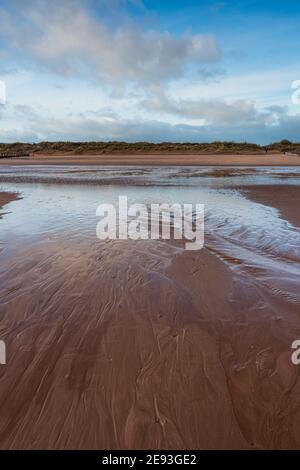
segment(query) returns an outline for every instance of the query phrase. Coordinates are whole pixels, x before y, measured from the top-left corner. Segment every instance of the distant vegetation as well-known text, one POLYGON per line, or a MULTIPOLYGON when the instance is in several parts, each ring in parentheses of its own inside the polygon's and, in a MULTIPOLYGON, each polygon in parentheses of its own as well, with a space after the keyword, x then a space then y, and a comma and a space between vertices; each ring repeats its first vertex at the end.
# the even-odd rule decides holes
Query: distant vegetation
POLYGON ((55 153, 70 154, 128 154, 132 153, 149 154, 157 153, 190 154, 228 154, 265 153, 266 149, 271 152, 280 153, 285 152, 296 153, 300 155, 300 143, 293 143, 287 140, 282 141, 265 146, 261 146, 256 144, 246 143, 226 142, 218 141, 210 143, 181 143, 165 142, 156 144, 147 142, 138 142, 134 143, 120 142, 45 142, 31 144, 25 143, 0 144, 0 153, 37 153, 35 152, 51 154, 55 153))

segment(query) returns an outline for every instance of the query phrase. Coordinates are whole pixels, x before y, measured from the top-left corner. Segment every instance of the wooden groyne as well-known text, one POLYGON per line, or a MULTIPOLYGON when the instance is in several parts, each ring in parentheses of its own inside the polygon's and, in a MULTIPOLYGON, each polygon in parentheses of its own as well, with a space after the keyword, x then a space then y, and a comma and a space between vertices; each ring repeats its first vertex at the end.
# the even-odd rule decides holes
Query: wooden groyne
POLYGON ((30 155, 29 153, 21 152, 3 152, 5 153, 0 153, 0 158, 8 158, 25 157, 29 157, 30 155))

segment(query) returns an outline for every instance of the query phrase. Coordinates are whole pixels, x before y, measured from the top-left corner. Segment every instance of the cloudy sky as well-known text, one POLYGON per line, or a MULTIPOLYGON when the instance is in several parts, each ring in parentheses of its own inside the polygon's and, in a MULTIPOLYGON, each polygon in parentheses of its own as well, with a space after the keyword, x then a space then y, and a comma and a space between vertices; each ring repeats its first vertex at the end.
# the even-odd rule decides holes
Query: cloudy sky
POLYGON ((191 0, 0 0, 0 79, 5 82, 7 91, 6 104, 0 104, 0 142, 60 140, 193 141, 233 140, 266 143, 284 138, 300 141, 300 105, 292 102, 292 83, 300 78, 300 2, 292 0, 235 0, 221 1, 191 0))

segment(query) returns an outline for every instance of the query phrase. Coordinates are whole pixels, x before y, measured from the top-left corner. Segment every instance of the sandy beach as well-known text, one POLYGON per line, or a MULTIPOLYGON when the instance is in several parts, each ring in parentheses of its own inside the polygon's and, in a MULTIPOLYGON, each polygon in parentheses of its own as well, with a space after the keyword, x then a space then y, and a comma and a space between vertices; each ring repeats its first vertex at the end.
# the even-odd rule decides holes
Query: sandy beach
POLYGON ((299 39, 300 1, 248 1, 58 0, 0 1, 0 467, 59 464, 63 466, 122 465, 135 470, 141 465, 205 465, 216 459, 222 467, 227 457, 233 464, 274 459, 288 465, 290 458, 300 460, 300 91, 299 39))
MULTIPOLYGON (((66 215, 59 215, 58 208, 68 210, 68 201, 94 196, 95 188, 63 186, 51 189, 41 185, 36 197, 36 186, 19 184, 22 199, 15 201, 15 194, 0 193, 2 212, 9 212, 1 221, 0 297, 1 337, 7 345, 8 364, 0 367, 0 398, 3 405, 0 421, 0 448, 5 449, 282 449, 299 448, 300 404, 300 384, 298 368, 291 363, 291 342, 300 336, 298 259, 289 247, 279 253, 276 242, 269 243, 263 256, 264 241, 256 251, 249 244, 258 227, 253 227, 248 237, 243 233, 239 239, 235 228, 233 238, 208 230, 204 250, 188 253, 178 241, 100 241, 88 230, 84 231, 77 216, 82 212, 79 206, 70 206, 71 226, 66 215), (53 208, 54 226, 51 214, 41 212, 46 200, 53 208)), ((244 211, 239 205, 258 201, 266 215, 283 229, 288 230, 268 206, 279 209, 282 217, 299 227, 300 217, 295 202, 300 188, 287 185, 246 186, 238 190, 251 199, 247 202, 228 192, 236 210, 244 211)))
POLYGON ((193 165, 204 166, 283 166, 300 166, 300 155, 286 155, 277 153, 259 154, 204 154, 200 155, 190 154, 172 154, 168 153, 164 154, 125 154, 119 155, 115 154, 109 155, 88 155, 61 154, 57 153, 53 154, 42 154, 36 153, 28 157, 6 158, 0 159, 0 165, 135 165, 170 166, 170 165, 185 166, 193 165))

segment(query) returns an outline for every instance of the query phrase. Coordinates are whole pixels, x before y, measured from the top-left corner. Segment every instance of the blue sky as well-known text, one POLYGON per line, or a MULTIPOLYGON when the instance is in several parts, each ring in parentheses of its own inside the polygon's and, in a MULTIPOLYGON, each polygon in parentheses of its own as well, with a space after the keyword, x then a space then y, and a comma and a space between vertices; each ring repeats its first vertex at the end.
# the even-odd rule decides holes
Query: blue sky
POLYGON ((249 141, 265 143, 286 138, 300 142, 300 105, 292 102, 292 83, 300 78, 300 3, 292 0, 282 1, 233 0, 229 1, 152 0, 53 0, 0 0, 0 80, 5 81, 7 92, 6 104, 0 104, 0 142, 53 140, 202 141, 225 140, 249 141))

